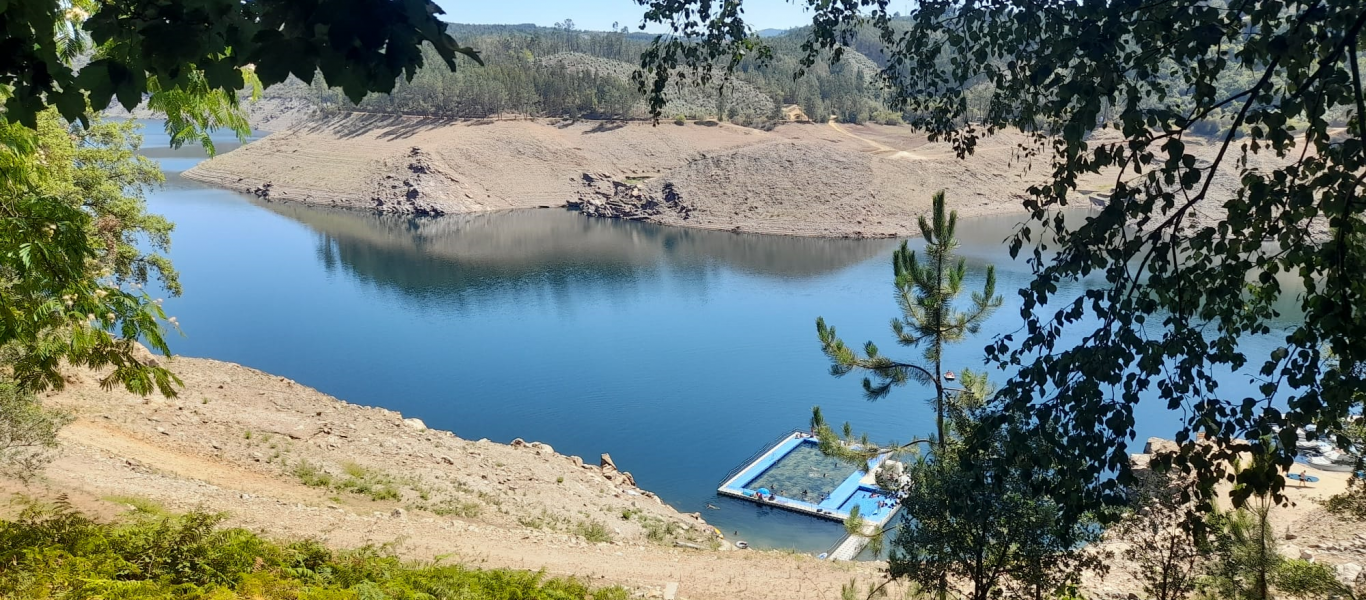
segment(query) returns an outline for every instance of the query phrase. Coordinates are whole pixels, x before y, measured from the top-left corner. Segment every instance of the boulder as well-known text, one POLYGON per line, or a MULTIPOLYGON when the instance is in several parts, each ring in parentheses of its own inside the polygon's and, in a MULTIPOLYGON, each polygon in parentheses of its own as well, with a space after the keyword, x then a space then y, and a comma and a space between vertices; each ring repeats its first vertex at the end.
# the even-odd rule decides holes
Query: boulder
POLYGON ((1302 549, 1298 554, 1298 558, 1305 561, 1313 562, 1315 559, 1315 555, 1310 551, 1306 549, 1302 549))
POLYGON ((1161 438, 1153 437, 1147 440, 1144 450, 1144 454, 1173 453, 1179 452, 1179 447, 1175 442, 1161 438))
POLYGON ((417 418, 408 418, 403 420, 403 424, 408 428, 418 431, 423 431, 427 429, 427 427, 423 421, 417 418))
POLYGON ((628 472, 620 472, 624 483, 632 487, 636 487, 637 485, 632 475, 628 472))
POLYGON ((525 441, 520 438, 515 438, 510 444, 512 447, 517 448, 525 447, 527 445, 525 441))
MULTIPOLYGON (((140 343, 134 343, 131 352, 135 360, 146 366, 157 367, 161 366, 161 362, 152 351, 140 343)), ((79 383, 79 377, 75 377, 77 381, 69 383, 79 383)))
POLYGON ((1359 564, 1355 563, 1345 563, 1334 566, 1338 580, 1343 584, 1349 586, 1354 586, 1357 581, 1361 576, 1364 568, 1359 564))
POLYGON ((604 469, 609 468, 616 470, 617 468, 609 453, 603 453, 600 458, 600 466, 604 468, 604 469))

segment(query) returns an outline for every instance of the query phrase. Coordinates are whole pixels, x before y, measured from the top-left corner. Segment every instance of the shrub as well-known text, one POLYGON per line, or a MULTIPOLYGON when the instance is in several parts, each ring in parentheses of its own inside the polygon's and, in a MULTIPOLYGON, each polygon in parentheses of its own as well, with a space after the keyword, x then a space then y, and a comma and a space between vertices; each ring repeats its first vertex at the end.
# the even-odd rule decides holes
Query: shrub
POLYGON ((333 484, 333 476, 320 468, 307 461, 301 461, 294 469, 294 475, 299 478, 304 485, 312 487, 318 487, 331 488, 333 484))
POLYGON ((1193 123, 1188 131, 1194 135, 1205 137, 1212 137, 1220 131, 1221 125, 1218 120, 1205 119, 1193 123))
POLYGON ((543 509, 539 516, 525 517, 518 517, 518 523, 527 528, 538 529, 547 528, 553 530, 559 530, 566 527, 569 523, 568 519, 562 516, 551 513, 543 509))
POLYGON ((904 124, 901 114, 888 110, 878 110, 872 115, 872 120, 880 124, 890 126, 900 125, 904 124))
POLYGON ((58 445, 57 431, 71 421, 71 416, 61 412, 44 408, 33 395, 9 380, 0 380, 0 477, 12 477, 25 480, 37 474, 51 459, 58 445))
POLYGON ((578 523, 575 529, 575 533, 587 541, 595 543, 605 543, 613 541, 611 533, 604 524, 596 521, 586 521, 578 523))
POLYGON ((0 589, 10 598, 208 598, 230 600, 253 598, 533 598, 623 600, 629 596, 623 588, 592 589, 576 579, 547 578, 544 573, 501 569, 488 570, 407 562, 373 547, 337 552, 311 540, 280 544, 243 529, 220 529, 221 516, 202 512, 127 523, 98 523, 75 511, 62 499, 53 507, 28 507, 15 521, 0 521, 0 589))
POLYGON ((642 518, 642 523, 645 530, 647 540, 656 543, 663 544, 667 542, 674 532, 676 524, 653 518, 642 518))
POLYGON ((467 518, 473 518, 479 516, 482 512, 483 507, 480 503, 473 501, 462 501, 449 499, 440 503, 432 505, 419 505, 417 508, 429 511, 439 516, 450 516, 452 515, 467 518))
POLYGON ((1305 598, 1352 597, 1352 589, 1339 582, 1333 567, 1322 563, 1313 563, 1298 559, 1291 559, 1281 564, 1274 576, 1275 586, 1281 591, 1291 596, 1305 598))
POLYGON ((159 503, 148 498, 133 496, 115 495, 103 497, 103 500, 128 507, 129 511, 137 514, 157 516, 166 514, 165 508, 159 503))
POLYGON ((391 477, 371 470, 352 462, 348 462, 343 465, 343 470, 346 475, 346 479, 341 479, 306 461, 300 461, 292 471, 305 485, 349 492, 368 497, 376 501, 401 499, 402 495, 391 477))

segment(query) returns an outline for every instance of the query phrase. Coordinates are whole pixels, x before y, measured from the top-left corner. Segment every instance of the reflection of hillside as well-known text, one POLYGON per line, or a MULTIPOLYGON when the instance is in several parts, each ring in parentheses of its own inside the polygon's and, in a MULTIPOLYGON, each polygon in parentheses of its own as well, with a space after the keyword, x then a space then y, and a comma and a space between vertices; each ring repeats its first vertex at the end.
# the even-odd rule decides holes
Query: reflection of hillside
POLYGON ((342 265, 363 277, 407 289, 468 285, 495 277, 508 284, 527 277, 542 280, 555 277, 633 279, 644 269, 701 270, 718 264, 759 275, 779 277, 811 277, 834 271, 890 251, 891 241, 843 240, 766 236, 656 226, 630 222, 590 219, 565 211, 547 209, 474 214, 432 218, 380 215, 286 203, 265 203, 261 206, 306 225, 324 236, 323 261, 342 265))

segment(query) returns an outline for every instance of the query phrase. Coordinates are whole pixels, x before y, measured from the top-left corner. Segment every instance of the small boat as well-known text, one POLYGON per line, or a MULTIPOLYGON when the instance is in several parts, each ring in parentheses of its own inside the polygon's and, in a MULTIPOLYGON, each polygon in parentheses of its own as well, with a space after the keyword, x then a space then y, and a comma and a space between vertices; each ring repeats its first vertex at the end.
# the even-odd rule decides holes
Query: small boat
POLYGON ((739 540, 735 542, 735 546, 739 549, 749 549, 749 544, 745 541, 739 540))
POLYGON ((1331 444, 1321 441, 1311 441, 1302 439, 1295 444, 1298 451, 1316 454, 1322 454, 1332 449, 1331 444))
POLYGON ((949 381, 953 381, 956 379, 956 375, 951 371, 947 371, 944 375, 944 379, 949 381))
POLYGON ((1330 450, 1320 455, 1309 457, 1306 462, 1311 466, 1318 469, 1326 471, 1343 472, 1350 472, 1355 470, 1358 461, 1357 457, 1338 450, 1330 450))

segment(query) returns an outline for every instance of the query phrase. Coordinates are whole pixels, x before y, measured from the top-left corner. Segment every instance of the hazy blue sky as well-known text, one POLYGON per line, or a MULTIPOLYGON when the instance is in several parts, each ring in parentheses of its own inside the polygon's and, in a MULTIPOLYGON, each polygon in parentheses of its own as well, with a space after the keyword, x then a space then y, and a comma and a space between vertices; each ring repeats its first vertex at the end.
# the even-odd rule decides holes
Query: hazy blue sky
MULTIPOLYGON (((633 0, 436 0, 447 12, 442 19, 456 23, 507 24, 533 23, 548 26, 568 18, 573 20, 578 29, 607 30, 615 21, 635 31, 645 10, 633 0)), ((744 0, 746 21, 758 29, 771 28, 785 29, 809 23, 809 14, 800 7, 783 0, 744 0)), ((908 0, 894 0, 893 5, 909 4, 908 0)), ((797 0, 803 7, 806 2, 797 0)))

